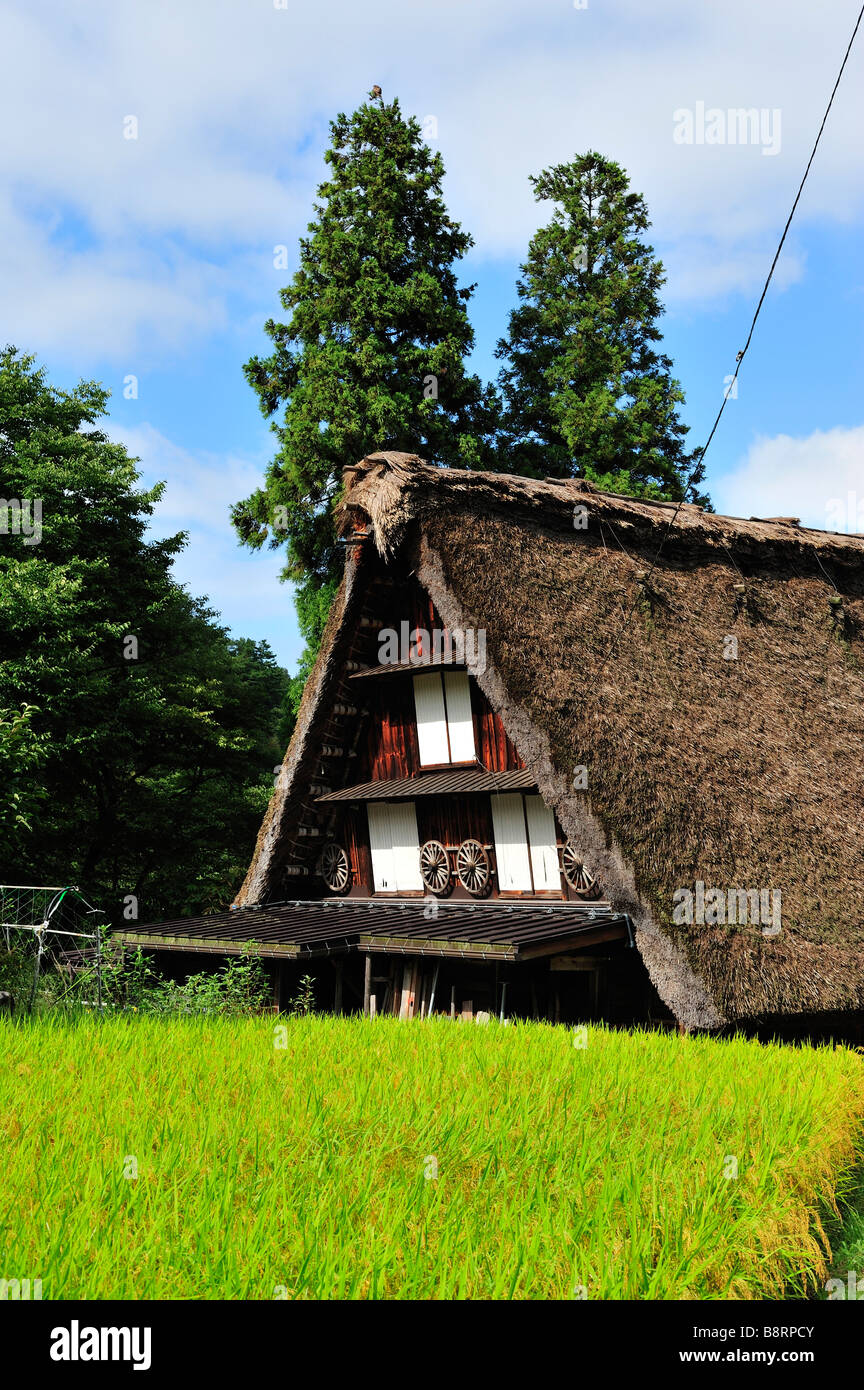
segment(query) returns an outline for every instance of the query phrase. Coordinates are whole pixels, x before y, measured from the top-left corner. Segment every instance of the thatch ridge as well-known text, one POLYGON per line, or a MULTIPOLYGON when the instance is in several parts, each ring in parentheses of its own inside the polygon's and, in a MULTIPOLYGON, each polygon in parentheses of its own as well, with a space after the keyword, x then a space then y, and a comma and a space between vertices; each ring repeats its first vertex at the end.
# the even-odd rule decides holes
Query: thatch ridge
POLYGON ((694 504, 642 499, 602 492, 584 479, 538 479, 515 475, 437 467, 414 455, 393 451, 379 451, 344 470, 345 487, 340 512, 342 529, 350 529, 353 515, 360 512, 371 521, 379 553, 392 556, 416 518, 427 520, 438 513, 460 511, 495 514, 569 532, 574 530, 574 508, 581 505, 609 527, 620 526, 622 536, 654 534, 668 546, 723 548, 732 542, 739 553, 786 555, 809 551, 842 565, 858 566, 864 558, 864 537, 799 526, 796 518, 735 518, 708 512, 694 504))

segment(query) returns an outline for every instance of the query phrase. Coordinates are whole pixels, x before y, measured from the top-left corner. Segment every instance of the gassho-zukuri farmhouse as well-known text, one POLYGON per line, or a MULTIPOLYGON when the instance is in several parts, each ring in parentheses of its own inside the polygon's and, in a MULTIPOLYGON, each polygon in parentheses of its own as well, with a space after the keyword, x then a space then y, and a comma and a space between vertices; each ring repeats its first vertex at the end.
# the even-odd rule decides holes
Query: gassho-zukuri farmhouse
POLYGON ((346 469, 340 517, 346 570, 243 887, 228 910, 197 918, 140 925, 118 934, 127 945, 155 952, 162 969, 183 974, 249 951, 265 961, 281 1008, 311 974, 319 1009, 383 1014, 527 1017, 795 1035, 864 1035, 864 538, 802 528, 795 518, 733 519, 674 504, 601 493, 588 484, 438 468, 408 454, 383 452, 346 469))

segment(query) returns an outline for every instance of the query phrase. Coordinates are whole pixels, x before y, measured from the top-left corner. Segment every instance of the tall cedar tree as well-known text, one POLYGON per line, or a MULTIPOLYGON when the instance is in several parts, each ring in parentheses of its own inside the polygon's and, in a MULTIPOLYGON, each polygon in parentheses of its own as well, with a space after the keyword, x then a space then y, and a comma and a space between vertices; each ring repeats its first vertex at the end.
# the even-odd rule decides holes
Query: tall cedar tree
POLYGON ((299 268, 280 298, 289 322, 268 321, 265 328, 275 347, 270 357, 253 357, 244 369, 268 418, 280 444, 261 488, 231 510, 240 541, 252 547, 288 545, 284 577, 298 581, 297 610, 307 647, 291 692, 295 707, 317 648, 340 571, 331 518, 344 466, 377 449, 406 449, 440 463, 476 467, 492 461, 489 433, 494 418, 493 393, 465 370, 465 358, 474 344, 466 307, 475 287, 458 288, 453 268, 474 242, 448 215, 442 195, 443 161, 424 143, 419 122, 402 116, 399 104, 372 95, 350 118, 341 113, 331 124, 331 147, 324 153, 330 176, 318 189, 317 215, 300 244, 299 268))
POLYGON ((0 353, 0 866, 11 882, 77 883, 117 921, 122 919, 124 896, 138 897, 140 915, 155 918, 222 907, 241 881, 283 749, 276 730, 287 679, 266 643, 230 638, 203 601, 192 597, 172 576, 172 562, 185 543, 184 535, 150 540, 146 530, 163 487, 142 491, 134 462, 97 427, 108 393, 88 381, 67 392, 52 387, 33 359, 8 348, 0 353))
MULTIPOLYGON (((506 363, 499 375, 504 407, 499 450, 509 469, 539 476, 582 476, 604 489, 635 495, 680 499, 690 476, 694 485, 703 478, 698 452, 686 453, 684 442, 688 430, 677 415, 684 398, 680 384, 671 375, 672 361, 654 348, 662 336, 656 324, 664 310, 658 295, 665 280, 664 268, 642 236, 650 224, 644 197, 630 190, 627 174, 618 164, 591 151, 569 164, 554 167, 531 179, 536 199, 557 204, 551 222, 533 237, 517 288, 521 304, 511 312, 507 338, 500 340, 495 355, 506 363)), ((705 505, 706 497, 687 494, 705 505)))

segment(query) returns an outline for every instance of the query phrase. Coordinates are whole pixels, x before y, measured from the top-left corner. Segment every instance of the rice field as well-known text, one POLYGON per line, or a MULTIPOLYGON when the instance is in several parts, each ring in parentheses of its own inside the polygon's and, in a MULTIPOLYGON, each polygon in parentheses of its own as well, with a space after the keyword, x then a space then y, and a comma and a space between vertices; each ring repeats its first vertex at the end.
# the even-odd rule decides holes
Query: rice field
POLYGON ((862 1152, 864 1058, 849 1049, 804 1049, 591 1028, 581 1034, 542 1023, 507 1026, 349 1018, 183 1020, 127 1016, 105 1020, 0 1023, 0 1128, 4 1158, 0 1175, 0 1278, 41 1279, 43 1299, 456 1299, 780 1299, 820 1286, 831 1258, 819 1219, 862 1152))

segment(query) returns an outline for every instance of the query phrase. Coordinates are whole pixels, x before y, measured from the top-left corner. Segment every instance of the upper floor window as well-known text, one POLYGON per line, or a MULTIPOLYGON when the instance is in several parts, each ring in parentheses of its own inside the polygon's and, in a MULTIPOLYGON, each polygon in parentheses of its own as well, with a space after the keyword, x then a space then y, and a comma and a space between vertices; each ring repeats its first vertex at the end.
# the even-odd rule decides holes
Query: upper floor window
POLYGON ((476 752, 469 677, 466 671, 437 671, 415 676, 413 680, 420 764, 424 767, 453 763, 472 762, 476 760, 476 752))

